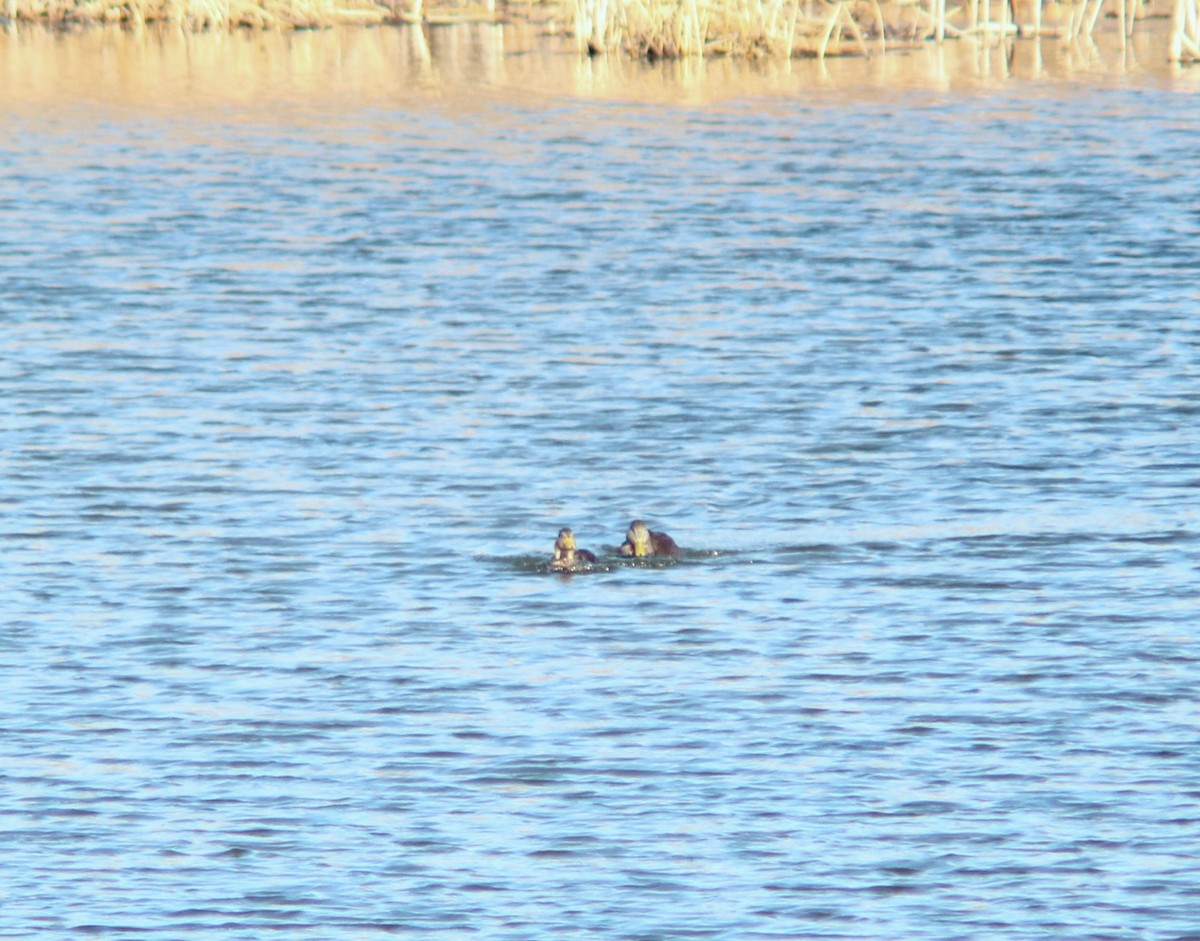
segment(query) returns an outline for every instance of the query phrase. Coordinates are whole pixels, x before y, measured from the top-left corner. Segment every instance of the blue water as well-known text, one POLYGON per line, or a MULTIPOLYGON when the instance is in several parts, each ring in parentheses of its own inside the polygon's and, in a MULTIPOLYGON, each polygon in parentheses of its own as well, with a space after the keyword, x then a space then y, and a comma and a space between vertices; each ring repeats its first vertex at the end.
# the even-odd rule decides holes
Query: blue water
POLYGON ((1200 648, 1200 217, 1196 95, 1165 82, 1035 82, 976 89, 844 95, 806 89, 698 103, 511 94, 466 85, 357 108, 308 99, 190 110, 116 104, 12 115, 0 149, 1 622, 0 937, 225 938, 1176 938, 1200 936, 1200 648), (610 556, 634 516, 670 532, 686 551, 677 562, 625 566, 610 556), (580 576, 545 573, 557 529, 567 526, 606 563, 580 576))

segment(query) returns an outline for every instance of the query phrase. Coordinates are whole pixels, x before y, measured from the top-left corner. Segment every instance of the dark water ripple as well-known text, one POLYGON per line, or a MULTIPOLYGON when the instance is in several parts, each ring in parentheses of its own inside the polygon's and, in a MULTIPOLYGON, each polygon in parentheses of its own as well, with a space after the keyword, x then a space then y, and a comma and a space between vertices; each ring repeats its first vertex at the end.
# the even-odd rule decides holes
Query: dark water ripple
POLYGON ((1194 208, 1196 111, 1161 89, 1080 87, 1030 100, 1003 93, 838 107, 788 99, 704 109, 569 102, 546 114, 498 100, 482 115, 405 108, 243 122, 154 114, 102 114, 67 126, 18 121, 4 146, 2 494, 3 936, 440 937, 760 938, 1184 937, 1195 931, 1197 812, 1198 415, 1200 216, 1194 208), (572 524, 582 546, 610 554, 634 515, 665 525, 691 551, 677 562, 555 577, 540 572, 558 526, 572 524))

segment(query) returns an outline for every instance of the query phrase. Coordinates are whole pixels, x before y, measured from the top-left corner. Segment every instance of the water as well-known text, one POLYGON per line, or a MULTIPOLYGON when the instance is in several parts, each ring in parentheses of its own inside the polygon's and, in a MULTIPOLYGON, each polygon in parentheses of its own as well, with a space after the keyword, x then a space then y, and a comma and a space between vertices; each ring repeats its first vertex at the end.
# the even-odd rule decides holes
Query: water
POLYGON ((88 33, 49 40, 10 34, 0 233, 3 697, 1 936, 202 937, 992 938, 1197 937, 1198 730, 1200 246, 1195 72, 1069 64, 1069 49, 1045 44, 1046 70, 953 46, 951 68, 922 58, 773 67, 604 65, 553 55, 503 56, 473 40, 456 56, 342 56, 364 33, 162 40, 88 33), (610 553, 635 515, 669 531, 687 550, 678 562, 563 576, 543 572, 558 527, 572 525, 582 547, 610 553))

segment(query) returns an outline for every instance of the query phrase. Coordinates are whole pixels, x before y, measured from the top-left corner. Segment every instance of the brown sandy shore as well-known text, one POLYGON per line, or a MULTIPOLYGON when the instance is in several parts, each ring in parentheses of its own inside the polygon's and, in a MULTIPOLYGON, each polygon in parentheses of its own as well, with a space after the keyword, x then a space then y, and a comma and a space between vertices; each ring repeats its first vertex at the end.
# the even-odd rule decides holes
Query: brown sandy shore
POLYGON ((1055 36, 1067 41, 1087 40, 1098 31, 1111 31, 1125 41, 1148 19, 1170 20, 1163 56, 1172 61, 1200 61, 1200 0, 950 0, 870 0, 0 0, 0 23, 35 22, 57 27, 116 23, 135 27, 151 23, 175 24, 189 30, 233 28, 298 30, 345 25, 419 24, 427 26, 464 22, 523 23, 551 34, 571 36, 582 54, 617 52, 648 59, 717 56, 772 57, 857 55, 871 56, 924 43, 966 38, 985 43, 1000 43, 1019 36, 1055 36))

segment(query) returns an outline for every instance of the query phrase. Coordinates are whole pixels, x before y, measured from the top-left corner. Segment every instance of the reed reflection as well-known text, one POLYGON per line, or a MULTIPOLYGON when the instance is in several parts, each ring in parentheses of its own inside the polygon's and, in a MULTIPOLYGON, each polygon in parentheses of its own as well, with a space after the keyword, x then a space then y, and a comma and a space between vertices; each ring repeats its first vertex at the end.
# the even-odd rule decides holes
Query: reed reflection
POLYGON ((804 93, 820 88, 875 99, 880 92, 933 91, 1001 85, 1015 81, 1110 80, 1117 77, 1172 82, 1188 90, 1197 86, 1195 71, 1174 67, 1153 53, 1162 40, 1143 30, 1127 41, 1118 35, 1074 40, 982 36, 877 55, 795 59, 688 58, 650 63, 620 55, 579 56, 568 39, 542 35, 520 26, 472 23, 449 26, 405 26, 371 29, 339 28, 318 32, 188 32, 171 28, 98 28, 67 34, 23 26, 0 36, 0 101, 13 112, 66 108, 96 102, 139 108, 268 107, 277 115, 314 109, 429 104, 445 107, 472 107, 494 101, 496 93, 531 105, 563 97, 692 103, 804 93))

